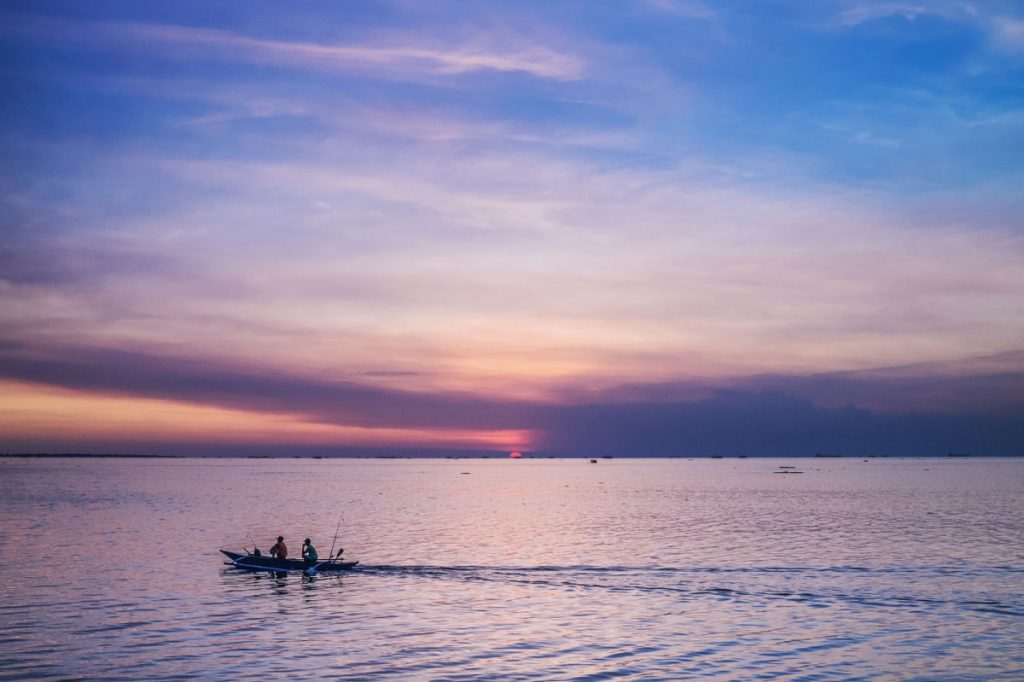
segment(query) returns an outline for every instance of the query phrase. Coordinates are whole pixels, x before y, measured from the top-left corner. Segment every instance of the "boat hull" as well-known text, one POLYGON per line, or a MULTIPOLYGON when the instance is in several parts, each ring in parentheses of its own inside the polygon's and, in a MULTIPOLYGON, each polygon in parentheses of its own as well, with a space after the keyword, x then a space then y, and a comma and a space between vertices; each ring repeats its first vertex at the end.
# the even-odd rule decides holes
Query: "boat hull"
POLYGON ((257 556, 224 550, 220 550, 230 561, 230 565, 241 569, 258 571, 285 572, 293 571, 322 573, 327 572, 338 572, 352 570, 359 562, 357 561, 347 561, 327 560, 314 563, 309 563, 299 559, 282 559, 266 556, 257 556))

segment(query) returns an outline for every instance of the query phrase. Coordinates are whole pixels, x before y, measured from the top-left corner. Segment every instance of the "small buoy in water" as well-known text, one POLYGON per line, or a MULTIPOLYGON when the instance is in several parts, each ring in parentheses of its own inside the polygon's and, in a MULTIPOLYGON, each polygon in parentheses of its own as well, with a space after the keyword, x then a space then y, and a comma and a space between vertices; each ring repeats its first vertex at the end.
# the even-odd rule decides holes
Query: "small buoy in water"
POLYGON ((590 463, 598 463, 596 459, 592 459, 591 458, 590 463))

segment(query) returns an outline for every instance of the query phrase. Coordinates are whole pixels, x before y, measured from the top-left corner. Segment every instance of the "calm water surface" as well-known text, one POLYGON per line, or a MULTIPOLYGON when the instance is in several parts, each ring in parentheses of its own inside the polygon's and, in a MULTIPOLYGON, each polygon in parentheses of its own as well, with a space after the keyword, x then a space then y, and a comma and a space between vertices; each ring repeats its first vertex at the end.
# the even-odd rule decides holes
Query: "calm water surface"
POLYGON ((347 679, 783 679, 1018 680, 1024 678, 1024 460, 603 460, 597 465, 578 460, 0 460, 0 679, 342 678, 347 679), (311 535, 323 556, 329 549, 340 514, 345 555, 362 561, 361 569, 341 577, 268 576, 227 570, 217 549, 251 546, 251 535, 265 551, 279 533, 297 554, 303 537, 311 535), (805 474, 775 475, 792 464, 805 474))

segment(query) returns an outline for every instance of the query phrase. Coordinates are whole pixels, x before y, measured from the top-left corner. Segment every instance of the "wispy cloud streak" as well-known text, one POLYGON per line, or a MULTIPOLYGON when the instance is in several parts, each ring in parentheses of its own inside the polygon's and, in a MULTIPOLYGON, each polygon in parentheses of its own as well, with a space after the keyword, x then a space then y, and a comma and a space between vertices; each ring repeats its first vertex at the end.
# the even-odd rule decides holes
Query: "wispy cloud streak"
POLYGON ((166 51, 188 49, 192 60, 199 56, 216 59, 317 70, 355 71, 359 70, 383 73, 396 78, 418 74, 456 75, 478 71, 521 72, 541 78, 572 80, 582 77, 585 66, 580 58, 521 38, 510 48, 489 47, 486 35, 460 46, 430 46, 430 38, 406 34, 380 44, 326 44, 257 38, 222 29, 151 23, 70 22, 52 18, 19 16, 3 30, 14 33, 31 33, 34 37, 72 44, 83 44, 106 51, 125 49, 145 52, 173 59, 175 54, 166 51))
POLYGON ((952 19, 972 18, 978 15, 977 9, 970 3, 965 2, 940 0, 925 3, 901 1, 878 1, 864 2, 859 0, 854 2, 840 3, 841 10, 838 15, 838 23, 842 26, 855 26, 875 20, 891 17, 899 17, 909 21, 913 21, 923 16, 935 16, 952 19))

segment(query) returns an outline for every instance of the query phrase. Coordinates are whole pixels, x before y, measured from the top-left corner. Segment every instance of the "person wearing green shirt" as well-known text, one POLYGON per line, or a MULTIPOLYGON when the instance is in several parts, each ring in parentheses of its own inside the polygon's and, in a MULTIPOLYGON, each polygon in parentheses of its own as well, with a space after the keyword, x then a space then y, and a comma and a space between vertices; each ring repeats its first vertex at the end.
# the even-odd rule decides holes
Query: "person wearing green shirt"
POLYGON ((310 539, 306 537, 302 549, 302 556, 306 563, 311 565, 318 563, 318 554, 310 539))

